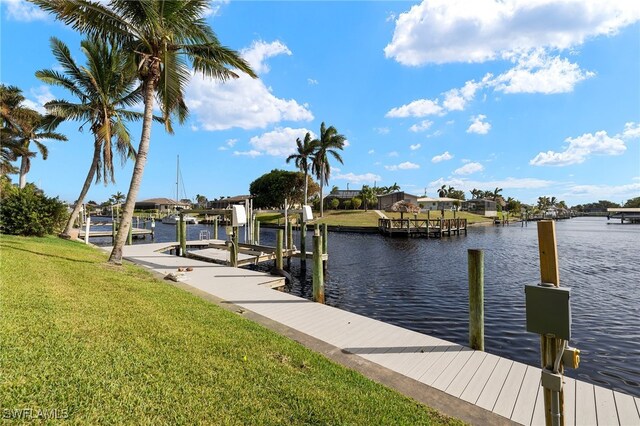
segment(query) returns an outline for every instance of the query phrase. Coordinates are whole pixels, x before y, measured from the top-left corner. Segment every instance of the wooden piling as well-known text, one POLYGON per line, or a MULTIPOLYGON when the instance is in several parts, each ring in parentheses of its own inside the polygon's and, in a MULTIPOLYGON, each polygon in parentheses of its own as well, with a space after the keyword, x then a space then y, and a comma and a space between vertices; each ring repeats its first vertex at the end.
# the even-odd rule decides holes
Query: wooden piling
MULTIPOLYGON (((538 238, 540 261, 540 265, 541 283, 553 284, 556 288, 560 286, 556 236, 555 231, 555 222, 552 220, 542 220, 537 223, 538 238)), ((541 364, 542 368, 553 369, 554 358, 558 350, 558 338, 541 335, 541 364)), ((544 392, 545 420, 547 425, 552 425, 551 405, 552 393, 550 389, 543 388, 544 392)), ((561 419, 561 425, 564 425, 564 388, 559 391, 561 419)), ((563 374, 562 363, 559 373, 563 374)))
MULTIPOLYGON (((328 226, 325 222, 323 225, 322 223, 322 251, 323 255, 327 255, 328 253, 328 226)), ((327 266, 327 260, 323 260, 323 268, 326 272, 327 266)))
POLYGON ((286 248, 288 249, 292 249, 293 247, 293 234, 292 229, 293 231, 293 225, 291 221, 288 221, 287 224, 287 243, 286 248))
POLYGON ((184 220, 184 216, 181 212, 179 223, 180 231, 179 235, 180 239, 180 253, 182 257, 186 257, 187 253, 186 252, 186 223, 184 220))
POLYGON ((132 245, 132 239, 133 231, 132 233, 133 226, 133 222, 131 221, 129 225, 127 237, 127 245, 132 245))
POLYGON ((232 229, 231 241, 230 250, 230 265, 233 267, 238 267, 238 238, 239 227, 235 226, 232 229))
POLYGON ((216 241, 219 237, 219 220, 217 216, 214 219, 213 227, 214 225, 213 234, 215 240, 216 238, 216 241))
POLYGON ((468 269, 469 291, 469 347, 476 350, 484 351, 484 254, 483 250, 475 249, 468 249, 468 269))
POLYGON ((260 245, 260 221, 258 220, 256 220, 254 231, 254 241, 256 245, 260 245))
POLYGON ((313 278, 312 282, 313 288, 313 297, 315 302, 321 303, 325 304, 324 283, 324 277, 322 265, 322 237, 319 235, 313 235, 313 278))
POLYGON ((87 216, 85 231, 85 244, 88 244, 89 242, 90 230, 90 223, 91 221, 90 216, 87 216))
POLYGON ((284 230, 280 229, 278 229, 276 235, 276 265, 275 265, 277 270, 283 270, 283 238, 284 230))
POLYGON ((301 269, 306 269, 306 223, 302 214, 299 216, 301 217, 300 238, 300 249, 301 255, 300 259, 301 265, 301 269))

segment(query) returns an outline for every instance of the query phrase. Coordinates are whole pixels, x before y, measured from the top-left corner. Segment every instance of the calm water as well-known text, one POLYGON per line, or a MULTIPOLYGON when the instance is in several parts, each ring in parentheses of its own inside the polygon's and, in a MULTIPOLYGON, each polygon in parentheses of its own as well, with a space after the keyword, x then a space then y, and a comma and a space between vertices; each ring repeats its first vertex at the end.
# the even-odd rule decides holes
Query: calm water
MULTIPOLYGON (((532 365, 539 366, 539 337, 525 331, 524 284, 539 282, 539 272, 536 224, 530 223, 528 227, 513 225, 506 227, 479 227, 470 229, 468 235, 437 240, 411 239, 393 239, 374 234, 329 233, 329 269, 325 280, 327 304, 461 344, 468 345, 468 307, 467 248, 485 249, 485 348, 489 352, 532 365)), ((571 344, 583 351, 579 370, 567 370, 566 375, 640 396, 640 261, 640 226, 612 224, 601 218, 577 218, 556 223, 561 285, 572 288, 571 299, 573 322, 571 344)), ((290 286, 291 293, 307 297, 311 295, 311 264, 304 277, 300 277, 299 263, 294 259, 291 272, 297 277, 290 286)), ((156 224, 156 241, 175 240, 175 226, 156 224)), ((275 246, 275 230, 262 229, 261 243, 275 246)), ((198 239, 200 229, 213 229, 205 225, 189 225, 188 239, 198 239)), ((299 241, 298 233, 294 232, 295 242, 299 241)), ((311 238, 307 239, 309 251, 311 238)))

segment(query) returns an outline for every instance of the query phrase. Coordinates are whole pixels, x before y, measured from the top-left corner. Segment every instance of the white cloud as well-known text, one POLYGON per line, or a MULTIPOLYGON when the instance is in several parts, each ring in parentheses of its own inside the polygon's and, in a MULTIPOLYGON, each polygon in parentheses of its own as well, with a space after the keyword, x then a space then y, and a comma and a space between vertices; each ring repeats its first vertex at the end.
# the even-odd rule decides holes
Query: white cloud
POLYGON ((507 177, 506 179, 482 181, 469 179, 462 177, 455 177, 453 178, 440 178, 428 184, 428 191, 431 192, 437 191, 442 185, 451 185, 458 189, 466 190, 470 190, 474 188, 492 188, 499 187, 505 190, 518 189, 535 189, 546 188, 556 184, 556 182, 534 178, 519 178, 507 177))
POLYGON ((461 167, 453 171, 453 174, 460 175, 466 175, 482 171, 484 170, 484 166, 482 164, 475 162, 469 162, 471 163, 467 163, 461 167))
POLYGON ((238 141, 237 139, 233 138, 231 139, 227 139, 225 142, 226 145, 230 147, 236 146, 235 145, 238 141))
POLYGON ((368 154, 374 154, 375 152, 376 151, 372 149, 368 151, 368 154))
POLYGON ((594 199, 608 199, 621 197, 624 198, 632 198, 640 195, 640 182, 636 182, 634 183, 619 185, 573 185, 568 188, 569 194, 566 195, 587 197, 594 199))
POLYGON ((24 0, 2 0, 2 6, 6 8, 6 15, 8 19, 25 22, 29 22, 39 20, 47 20, 49 15, 37 6, 29 3, 24 0))
POLYGON ((396 151, 391 151, 393 152, 389 152, 388 155, 390 157, 398 157, 399 155, 400 154, 396 151))
POLYGON ((426 138, 438 137, 439 136, 443 134, 444 133, 440 130, 437 130, 432 133, 427 135, 426 134, 426 138))
POLYGON ((578 65, 558 56, 550 57, 541 49, 536 49, 520 55, 515 55, 512 60, 517 63, 513 68, 491 80, 488 84, 495 86, 495 90, 507 93, 539 93, 550 94, 571 92, 576 84, 596 74, 589 71, 583 71, 578 65))
POLYGON ((470 120, 472 123, 467 130, 467 133, 474 133, 483 135, 488 133, 491 128, 491 123, 485 122, 486 116, 482 114, 476 116, 472 116, 470 120))
POLYGON ((425 0, 398 17, 392 41, 385 47, 385 55, 405 65, 416 66, 429 63, 468 62, 483 62, 513 51, 539 48, 556 49, 568 49, 580 45, 587 39, 601 35, 613 35, 621 28, 640 20, 640 8, 637 1, 615 0, 586 1, 582 0, 514 0, 510 1, 488 0, 425 0))
POLYGON ((350 183, 359 184, 365 184, 370 183, 381 180, 380 176, 372 173, 368 173, 357 175, 353 173, 348 173, 344 174, 338 174, 333 176, 332 179, 339 180, 344 180, 350 183))
POLYGON ((387 134, 391 131, 390 130, 388 127, 377 127, 373 129, 377 133, 382 135, 387 134))
POLYGON ((219 16, 222 5, 226 5, 231 1, 229 0, 211 0, 207 9, 204 14, 204 17, 215 16, 219 16))
POLYGON ((262 153, 256 150, 250 150, 248 151, 234 151, 233 155, 236 156, 248 156, 254 158, 263 155, 262 153))
POLYGON ((582 163, 590 156, 594 154, 611 155, 621 155, 626 149, 624 142, 620 139, 616 137, 609 137, 606 131, 599 131, 594 134, 587 133, 575 138, 568 137, 565 140, 568 144, 564 151, 560 152, 551 151, 541 152, 528 162, 530 165, 539 166, 547 165, 554 166, 564 166, 582 163))
POLYGON ((624 129, 622 133, 615 136, 617 138, 621 138, 626 140, 640 138, 640 123, 628 122, 624 125, 624 129))
POLYGON ((308 78, 307 81, 309 85, 318 85, 318 80, 310 78, 308 78))
POLYGON ((477 90, 482 87, 483 83, 479 83, 472 80, 471 81, 467 81, 463 87, 459 89, 455 88, 444 93, 444 98, 443 105, 448 111, 459 110, 464 110, 469 102, 474 98, 477 90))
POLYGON ((443 112, 443 108, 438 104, 438 100, 420 99, 398 107, 393 108, 387 112, 385 116, 389 118, 419 117, 423 117, 429 115, 441 115, 443 112))
POLYGON ((386 170, 393 171, 400 170, 404 170, 419 169, 420 167, 419 165, 411 162, 404 162, 397 165, 394 165, 384 166, 386 170))
POLYGON ((44 105, 55 98, 51 92, 49 86, 42 85, 38 87, 30 89, 30 97, 36 99, 34 100, 27 98, 21 103, 26 107, 35 110, 44 115, 46 112, 44 105))
MULTIPOLYGON (((306 105, 302 105, 293 99, 288 100, 275 97, 271 89, 266 87, 262 80, 251 78, 239 72, 239 78, 224 82, 203 77, 199 74, 193 75, 186 91, 186 101, 200 128, 211 131, 229 129, 235 127, 245 129, 264 128, 271 124, 278 123, 285 120, 294 121, 311 121, 314 117, 306 105)), ((277 40, 275 43, 254 42, 251 48, 242 51, 243 57, 251 63, 255 70, 259 70, 264 73, 269 70, 263 60, 278 54, 291 54, 288 48, 277 40)))
POLYGON ((415 132, 421 132, 427 130, 432 126, 433 122, 429 120, 424 120, 419 123, 412 125, 409 129, 410 131, 415 132))
POLYGON ((290 56, 293 54, 292 53, 285 44, 277 40, 273 42, 269 43, 259 40, 252 43, 251 47, 240 50, 241 55, 251 66, 254 71, 258 74, 263 74, 267 73, 271 70, 266 63, 265 60, 271 57, 283 54, 290 56))
POLYGON ((443 154, 434 156, 431 161, 434 163, 438 163, 444 161, 450 160, 454 157, 447 151, 446 150, 443 154))
POLYGON ((417 149, 421 148, 421 144, 417 143, 419 144, 414 144, 410 145, 410 150, 419 150, 417 149))
POLYGON ((252 137, 249 142, 254 151, 268 155, 285 157, 291 154, 296 150, 296 138, 304 139, 305 135, 308 131, 313 139, 316 135, 311 131, 305 128, 300 128, 294 129, 289 127, 283 128, 278 127, 272 131, 263 134, 259 136, 252 137))

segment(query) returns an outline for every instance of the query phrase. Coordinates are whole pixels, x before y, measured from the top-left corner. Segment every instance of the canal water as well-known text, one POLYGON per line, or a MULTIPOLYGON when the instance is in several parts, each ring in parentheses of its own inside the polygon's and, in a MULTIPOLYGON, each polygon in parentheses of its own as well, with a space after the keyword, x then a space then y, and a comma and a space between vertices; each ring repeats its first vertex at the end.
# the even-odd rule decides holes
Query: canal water
MULTIPOLYGON (((325 281, 327 304, 464 345, 468 345, 468 303, 467 248, 485 249, 485 351, 539 367, 539 337, 525 331, 524 284, 539 282, 539 262, 536 223, 523 227, 519 223, 504 227, 492 226, 470 228, 467 236, 453 236, 437 240, 388 238, 375 234, 329 233, 329 267, 325 281)), ((575 218, 556 223, 561 286, 570 287, 573 323, 571 345, 582 350, 580 369, 565 371, 569 376, 640 397, 640 226, 615 224, 603 218, 575 218)), ((293 260, 291 269, 294 280, 289 286, 290 293, 311 298, 311 262, 302 276, 298 260, 293 260)), ((175 226, 157 223, 155 241, 175 240, 175 226)), ((275 245, 275 230, 262 228, 261 244, 275 245)), ((213 230, 209 225, 189 225, 188 239, 198 239, 200 230, 213 230)), ((311 250, 311 232, 307 238, 307 250, 311 250)), ((299 245, 299 232, 294 232, 295 243, 299 245)), ((266 272, 272 265, 257 267, 266 272)), ((220 239, 225 237, 221 228, 220 239)))

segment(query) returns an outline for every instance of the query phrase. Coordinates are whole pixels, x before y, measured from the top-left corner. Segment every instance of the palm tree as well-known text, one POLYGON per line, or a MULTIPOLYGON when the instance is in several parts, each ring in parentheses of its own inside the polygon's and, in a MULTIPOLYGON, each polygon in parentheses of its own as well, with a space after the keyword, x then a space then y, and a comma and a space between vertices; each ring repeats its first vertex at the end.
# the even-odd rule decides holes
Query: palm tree
POLYGON ((34 110, 28 110, 25 115, 19 122, 20 127, 14 129, 13 132, 14 141, 18 143, 22 150, 18 155, 21 160, 19 175, 19 187, 23 189, 26 185, 26 176, 30 170, 31 164, 31 159, 37 155, 37 151, 30 151, 32 141, 45 161, 48 157, 48 148, 44 145, 43 140, 53 140, 66 141, 67 137, 54 131, 56 124, 51 122, 41 114, 34 110))
POLYGON ((195 200, 199 208, 205 208, 207 204, 208 200, 206 196, 199 194, 197 194, 195 198, 195 200))
POLYGON ((309 132, 307 132, 302 142, 299 137, 296 140, 297 149, 296 153, 287 157, 286 162, 288 163, 293 159, 297 168, 304 173, 304 205, 308 205, 308 175, 315 150, 317 145, 315 140, 311 140, 311 136, 309 132))
POLYGON ((129 133, 123 119, 141 119, 143 114, 125 109, 139 103, 142 99, 140 87, 136 83, 135 66, 130 60, 131 56, 117 50, 114 46, 95 39, 86 40, 81 43, 81 49, 87 58, 87 66, 78 66, 72 57, 68 48, 62 41, 52 36, 50 43, 52 51, 62 68, 63 73, 51 69, 36 71, 36 77, 49 84, 63 87, 79 100, 75 103, 63 100, 50 101, 45 105, 50 115, 58 121, 67 120, 80 120, 84 123, 89 123, 94 137, 93 157, 79 196, 65 227, 60 236, 64 238, 70 238, 74 223, 81 209, 94 177, 98 183, 102 178, 105 186, 109 180, 115 184, 113 164, 113 139, 116 139, 115 148, 123 162, 128 158, 135 159, 135 151, 131 144, 129 133))
POLYGON ((346 139, 343 135, 339 134, 334 126, 326 127, 322 121, 320 131, 320 138, 315 140, 316 147, 312 167, 312 171, 316 176, 320 184, 320 216, 323 217, 323 188, 329 181, 331 169, 328 156, 329 154, 334 157, 337 161, 343 164, 343 160, 337 150, 343 150, 346 139))
POLYGON ((503 189, 501 188, 496 187, 492 194, 494 201, 497 201, 498 197, 500 197, 500 193, 501 193, 503 189))
POLYGON ((442 198, 446 197, 448 193, 447 190, 446 185, 442 185, 442 186, 438 191, 438 195, 441 199, 442 198))
POLYGON ((482 191, 475 188, 473 188, 470 192, 473 200, 474 199, 480 198, 480 193, 481 195, 482 191))
POLYGON ((377 201, 377 197, 373 188, 372 188, 367 185, 363 185, 363 186, 360 192, 360 195, 364 203, 365 209, 365 211, 367 211, 370 203, 374 203, 377 201))
POLYGON ((386 189, 387 192, 390 193, 398 191, 401 189, 399 185, 395 182, 393 182, 395 183, 387 188, 386 189))
POLYGON ((116 237, 109 262, 121 265, 122 250, 127 237, 149 150, 154 102, 157 95, 166 131, 172 133, 171 117, 176 116, 181 124, 188 117, 188 109, 184 101, 185 88, 191 77, 190 62, 196 72, 223 81, 239 77, 235 70, 241 71, 252 77, 258 77, 246 61, 235 51, 221 45, 213 31, 203 18, 209 7, 209 0, 174 1, 141 0, 137 1, 121 0, 112 0, 107 4, 89 0, 32 0, 44 10, 55 14, 57 18, 80 32, 115 41, 124 52, 135 55, 139 77, 142 83, 144 115, 140 142, 129 189, 123 211, 122 224, 116 237))

